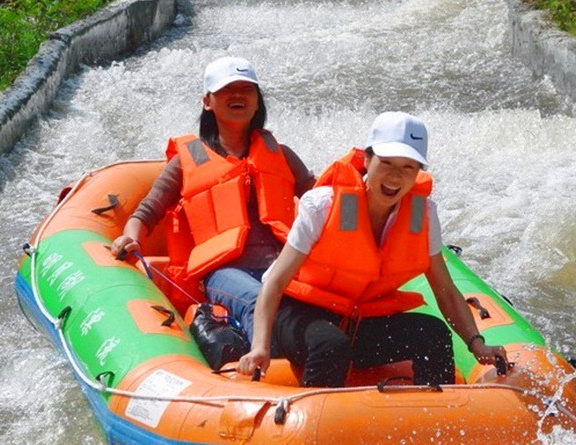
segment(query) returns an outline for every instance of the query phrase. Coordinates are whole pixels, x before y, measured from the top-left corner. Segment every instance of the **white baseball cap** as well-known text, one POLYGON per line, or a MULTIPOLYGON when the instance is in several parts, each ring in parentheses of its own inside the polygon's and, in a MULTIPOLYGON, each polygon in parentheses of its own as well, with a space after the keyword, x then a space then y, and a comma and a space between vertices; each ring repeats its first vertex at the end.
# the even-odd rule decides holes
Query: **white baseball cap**
POLYGON ((237 81, 247 81, 258 85, 258 80, 255 72, 250 62, 242 58, 234 57, 223 57, 212 62, 206 66, 204 77, 204 94, 212 93, 216 92, 230 83, 237 81))
POLYGON ((428 165, 427 156, 427 145, 428 139, 427 130, 424 123, 419 118, 403 112, 384 112, 376 118, 369 132, 368 140, 366 148, 372 147, 374 154, 380 157, 403 157, 415 160, 421 164, 425 170, 428 165))

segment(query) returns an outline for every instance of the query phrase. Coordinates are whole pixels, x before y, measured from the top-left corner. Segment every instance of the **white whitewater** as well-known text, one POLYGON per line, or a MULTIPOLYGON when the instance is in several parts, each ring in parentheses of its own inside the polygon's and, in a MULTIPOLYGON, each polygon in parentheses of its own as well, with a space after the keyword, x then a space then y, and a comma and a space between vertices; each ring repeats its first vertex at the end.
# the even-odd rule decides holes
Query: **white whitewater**
MULTIPOLYGON (((89 67, 66 83, 50 115, 29 131, 10 156, 0 157, 0 232, 3 243, 0 266, 2 315, 0 330, 0 444, 9 445, 104 445, 99 431, 67 364, 44 338, 34 332, 19 311, 12 286, 21 248, 43 216, 51 210, 60 188, 90 170, 123 159, 161 158, 168 137, 197 131, 203 67, 222 55, 239 55, 252 60, 261 79, 269 110, 268 126, 280 140, 295 149, 316 173, 354 145, 362 145, 373 118, 383 110, 402 110, 418 114, 428 123, 430 134, 430 159, 445 242, 462 246, 465 261, 488 282, 512 300, 518 310, 541 330, 551 345, 567 355, 576 354, 576 217, 574 172, 576 168, 574 105, 556 92, 547 80, 537 79, 517 60, 511 59, 506 4, 496 0, 333 0, 315 1, 201 0, 196 3, 192 26, 176 28, 152 46, 127 59, 102 67, 89 67)), ((544 438, 546 444, 576 444, 576 438, 561 432, 544 438)))

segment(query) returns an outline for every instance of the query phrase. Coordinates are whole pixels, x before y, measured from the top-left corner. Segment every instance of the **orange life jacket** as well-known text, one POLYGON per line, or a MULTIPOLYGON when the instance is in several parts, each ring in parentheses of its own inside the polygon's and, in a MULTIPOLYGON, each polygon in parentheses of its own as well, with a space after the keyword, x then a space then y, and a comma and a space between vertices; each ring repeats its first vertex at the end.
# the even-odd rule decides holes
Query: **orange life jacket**
POLYGON ((254 181, 260 221, 270 226, 273 234, 284 243, 294 219, 295 210, 294 194, 295 178, 284 156, 283 150, 271 133, 265 130, 255 130, 252 134, 248 157, 241 159, 230 157, 224 158, 202 143, 196 135, 189 135, 170 140, 167 150, 168 158, 178 153, 183 172, 182 196, 179 206, 185 213, 193 244, 172 245, 170 256, 181 259, 187 256, 186 278, 199 278, 218 267, 240 256, 250 227, 247 210, 251 181, 254 181))
POLYGON ((334 190, 333 202, 325 225, 320 237, 296 276, 289 284, 285 293, 304 302, 325 308, 342 316, 355 318, 388 315, 405 311, 425 304, 419 293, 398 291, 399 287, 428 269, 430 264, 427 201, 432 188, 432 177, 424 172, 420 172, 414 186, 400 201, 397 216, 382 246, 377 245, 373 236, 368 212, 364 181, 362 177, 364 170, 362 150, 353 149, 349 154, 329 167, 317 181, 316 186, 331 185, 334 190))

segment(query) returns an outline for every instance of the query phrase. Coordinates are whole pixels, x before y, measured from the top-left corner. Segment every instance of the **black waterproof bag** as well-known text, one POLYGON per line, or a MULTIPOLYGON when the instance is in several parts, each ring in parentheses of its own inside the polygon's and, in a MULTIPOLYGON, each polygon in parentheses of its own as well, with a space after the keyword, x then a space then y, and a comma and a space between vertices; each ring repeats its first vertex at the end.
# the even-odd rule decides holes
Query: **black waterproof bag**
POLYGON ((230 317, 218 316, 214 314, 212 305, 208 303, 202 303, 198 307, 191 325, 190 330, 210 367, 214 370, 218 370, 226 363, 237 361, 242 356, 250 351, 250 344, 246 334, 240 327, 236 326, 237 322, 230 317))

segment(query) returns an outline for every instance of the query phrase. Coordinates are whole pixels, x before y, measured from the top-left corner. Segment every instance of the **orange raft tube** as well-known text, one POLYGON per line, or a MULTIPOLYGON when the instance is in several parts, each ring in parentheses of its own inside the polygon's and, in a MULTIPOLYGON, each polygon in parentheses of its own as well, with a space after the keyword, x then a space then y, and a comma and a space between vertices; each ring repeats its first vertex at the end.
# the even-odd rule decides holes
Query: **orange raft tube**
MULTIPOLYGON (((451 275, 466 298, 483 335, 489 342, 503 344, 515 366, 506 376, 498 376, 493 366, 480 366, 455 334, 454 344, 458 384, 438 387, 411 386, 411 368, 408 362, 362 371, 352 370, 345 389, 298 388, 298 372, 284 360, 274 360, 265 378, 256 382, 232 372, 215 375, 208 366, 188 330, 188 324, 176 312, 165 294, 171 290, 160 274, 167 263, 166 243, 161 226, 143 243, 143 254, 154 271, 154 282, 143 273, 142 267, 113 259, 107 246, 121 233, 126 220, 147 192, 165 164, 160 161, 118 163, 85 175, 75 185, 64 190, 57 206, 36 230, 26 249, 16 277, 16 291, 24 312, 45 331, 70 362, 110 445, 222 444, 367 444, 534 444, 557 428, 576 434, 576 377, 574 368, 560 354, 547 348, 541 335, 513 309, 509 303, 477 277, 448 248, 444 250, 451 275)), ((438 315, 438 309, 424 278, 419 276, 404 288, 422 293, 429 304, 419 310, 438 315)))

